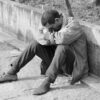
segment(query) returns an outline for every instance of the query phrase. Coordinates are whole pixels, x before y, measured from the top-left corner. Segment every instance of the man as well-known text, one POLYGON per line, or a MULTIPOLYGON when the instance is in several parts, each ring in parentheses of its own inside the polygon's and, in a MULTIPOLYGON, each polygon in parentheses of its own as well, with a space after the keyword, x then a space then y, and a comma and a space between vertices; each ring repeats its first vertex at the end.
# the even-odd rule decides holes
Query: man
MULTIPOLYGON (((49 11, 45 12, 42 17, 43 17, 43 19, 44 19, 42 23, 43 24, 43 26, 47 27, 49 29, 49 31, 51 31, 51 35, 49 36, 49 39, 46 38, 47 40, 52 40, 52 42, 49 42, 53 44, 58 44, 59 46, 60 47, 58 50, 58 52, 57 52, 57 48, 55 53, 56 56, 53 57, 56 58, 56 60, 58 60, 59 61, 59 64, 57 62, 55 63, 55 62, 51 62, 51 64, 50 64, 49 68, 47 69, 46 75, 47 75, 47 79, 44 80, 44 81, 39 88, 37 88, 34 94, 41 94, 41 93, 44 93, 47 92, 50 89, 50 83, 53 83, 55 80, 57 76, 58 73, 57 71, 60 71, 58 69, 62 68, 61 69, 64 69, 65 67, 62 67, 62 66, 65 66, 66 63, 66 59, 69 55, 68 55, 68 49, 71 53, 70 54, 72 54, 70 57, 72 57, 71 61, 73 61, 72 59, 75 57, 75 59, 74 59, 74 63, 73 63, 72 80, 71 80, 71 84, 74 84, 76 82, 87 76, 88 75, 88 60, 87 60, 87 40, 86 40, 86 37, 83 31, 82 31, 81 26, 77 20, 75 20, 73 17, 69 17, 67 21, 64 20, 62 21, 62 18, 63 16, 61 15, 60 19, 58 18, 55 19, 55 23, 54 24, 48 24, 48 23, 46 23, 44 20, 45 20, 45 17, 47 13, 49 13, 49 11), (58 25, 60 27, 59 25, 61 25, 63 23, 62 28, 60 30, 57 30, 55 29, 55 26, 57 26, 58 25), (62 53, 58 53, 60 49, 60 48, 63 48, 64 45, 64 49, 62 49, 62 53), (56 58, 57 57, 57 54, 60 54, 58 55, 59 56, 58 58, 56 58), (53 39, 51 39, 53 35, 53 39), (58 23, 55 25, 55 23, 58 23), (62 58, 65 58, 65 59, 62 59, 62 58), (61 57, 61 60, 60 57, 61 57), (58 20, 60 20, 58 21, 58 20), (64 22, 66 22, 64 23, 64 22), (57 52, 57 54, 56 53, 57 52), (75 54, 73 55, 73 54, 75 54), (64 57, 64 56, 66 56, 64 57), (52 66, 52 65, 54 65, 52 66), (56 22, 57 21, 57 22, 56 22), (56 31, 57 31, 57 32, 56 31)), ((68 66, 68 62, 67 62, 67 65, 66 68, 68 69, 69 66, 68 66)), ((72 12, 71 15, 72 15, 72 12)), ((66 71, 65 71, 66 74, 66 71)), ((64 70, 63 71, 64 72, 64 70)), ((57 28, 58 28, 58 27, 57 28)), ((53 61, 53 60, 52 60, 53 61)))
POLYGON ((17 80, 17 74, 22 67, 26 64, 36 55, 40 57, 46 64, 47 68, 46 67, 45 73, 47 77, 46 78, 40 86, 40 87, 35 90, 34 93, 36 95, 44 94, 50 90, 50 84, 54 82, 56 78, 60 70, 60 72, 72 74, 72 77, 71 84, 73 84, 81 79, 86 75, 87 75, 88 71, 87 52, 86 38, 82 30, 81 31, 81 27, 78 22, 73 19, 72 17, 67 20, 65 24, 64 23, 63 17, 58 11, 54 10, 48 10, 43 13, 41 20, 41 22, 43 26, 40 30, 40 34, 38 39, 33 41, 33 43, 27 47, 25 51, 11 64, 11 69, 0 78, 0 82, 3 82, 17 80))

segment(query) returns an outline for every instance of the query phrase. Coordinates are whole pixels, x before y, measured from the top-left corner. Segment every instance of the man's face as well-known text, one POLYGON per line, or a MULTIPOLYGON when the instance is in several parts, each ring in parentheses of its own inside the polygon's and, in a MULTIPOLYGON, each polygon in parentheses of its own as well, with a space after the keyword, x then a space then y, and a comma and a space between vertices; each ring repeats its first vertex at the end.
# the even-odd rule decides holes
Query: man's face
POLYGON ((56 32, 60 30, 62 26, 63 22, 63 17, 62 14, 60 18, 56 18, 55 21, 55 23, 53 24, 49 24, 47 23, 45 27, 51 32, 56 32))
POLYGON ((54 30, 54 26, 55 22, 54 24, 49 24, 47 23, 45 27, 51 32, 55 31, 54 30))

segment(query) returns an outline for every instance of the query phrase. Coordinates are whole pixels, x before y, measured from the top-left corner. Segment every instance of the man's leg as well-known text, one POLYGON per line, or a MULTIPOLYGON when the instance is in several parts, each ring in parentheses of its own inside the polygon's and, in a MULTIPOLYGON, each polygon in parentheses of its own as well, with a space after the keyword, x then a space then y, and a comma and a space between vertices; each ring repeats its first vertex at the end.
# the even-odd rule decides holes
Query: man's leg
POLYGON ((3 82, 12 81, 16 81, 17 79, 17 75, 16 75, 23 66, 24 68, 25 63, 26 64, 34 57, 35 53, 34 52, 37 45, 37 42, 36 41, 32 41, 34 42, 32 43, 23 51, 19 57, 10 64, 11 67, 9 68, 11 69, 7 70, 9 71, 0 76, 0 83, 3 82))
POLYGON ((48 67, 48 66, 45 61, 41 61, 40 68, 41 75, 45 75, 46 71, 48 67))
POLYGON ((0 82, 4 82, 9 81, 17 80, 17 76, 16 73, 19 72, 20 69, 24 67, 24 65, 25 65, 36 55, 37 55, 41 58, 46 62, 47 65, 48 63, 48 67, 51 61, 56 47, 52 46, 54 47, 50 46, 43 46, 39 44, 35 41, 29 45, 24 51, 11 65, 11 69, 6 73, 2 76, 1 75, 0 82))
POLYGON ((38 44, 35 40, 33 42, 29 44, 25 50, 21 53, 21 55, 10 64, 11 66, 11 68, 8 72, 8 74, 15 74, 19 72, 21 68, 23 68, 28 62, 32 60, 32 59, 35 55, 36 48, 38 44))
POLYGON ((69 49, 68 48, 66 55, 67 55, 66 59, 66 63, 65 64, 62 68, 63 74, 69 76, 67 75, 72 75, 73 68, 75 59, 75 56, 73 52, 69 49))
POLYGON ((7 73, 13 74, 14 72, 14 74, 18 72, 19 72, 19 70, 25 66, 31 59, 32 61, 32 58, 36 55, 40 57, 44 62, 45 60, 46 65, 49 66, 49 64, 50 64, 54 54, 55 49, 54 45, 53 47, 51 46, 45 46, 41 45, 35 41, 31 43, 24 51, 11 65, 12 66, 12 70, 7 73))
MULTIPOLYGON (((69 62, 74 63, 75 57, 75 56, 69 47, 70 46, 64 45, 59 45, 56 50, 54 57, 46 73, 46 77, 47 76, 50 78, 52 83, 54 82, 56 78, 59 73, 58 73, 60 68, 61 70, 62 68, 63 72, 66 72, 67 74, 67 71, 64 71, 63 68, 63 66, 64 68, 66 64, 66 68, 67 70, 69 66, 69 62)), ((70 65, 72 65, 71 63, 70 65)))
POLYGON ((59 68, 60 70, 62 66, 65 65, 66 61, 66 59, 68 54, 67 50, 68 52, 70 50, 68 46, 66 45, 58 45, 55 52, 54 56, 50 65, 46 72, 46 75, 47 77, 44 81, 40 86, 41 87, 37 88, 34 92, 35 95, 38 95, 43 94, 49 91, 50 87, 50 83, 53 83, 54 82, 56 78, 59 73, 58 74, 59 70, 59 68))

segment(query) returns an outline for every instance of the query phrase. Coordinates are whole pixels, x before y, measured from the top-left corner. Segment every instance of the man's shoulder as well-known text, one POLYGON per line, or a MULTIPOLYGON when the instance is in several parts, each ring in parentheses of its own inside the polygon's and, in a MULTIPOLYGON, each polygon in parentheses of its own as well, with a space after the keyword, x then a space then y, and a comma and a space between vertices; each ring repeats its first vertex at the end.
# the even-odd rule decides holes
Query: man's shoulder
POLYGON ((74 17, 68 17, 68 24, 70 24, 74 25, 72 24, 77 25, 75 24, 80 25, 78 19, 77 19, 74 17))
POLYGON ((75 28, 80 28, 81 26, 79 22, 76 18, 72 17, 68 17, 66 20, 66 21, 63 27, 68 28, 66 29, 75 28))

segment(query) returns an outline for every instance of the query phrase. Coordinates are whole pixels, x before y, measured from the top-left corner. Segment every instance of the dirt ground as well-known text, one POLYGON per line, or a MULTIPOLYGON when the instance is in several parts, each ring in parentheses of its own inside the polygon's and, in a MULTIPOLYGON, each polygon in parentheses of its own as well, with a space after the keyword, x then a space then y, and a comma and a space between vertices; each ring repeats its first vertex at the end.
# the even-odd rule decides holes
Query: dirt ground
MULTIPOLYGON (((21 70, 18 74, 18 76, 19 80, 14 82, 6 83, 4 83, 0 84, 0 100, 100 100, 100 92, 98 92, 91 88, 86 85, 79 82, 73 86, 69 85, 68 80, 71 77, 59 76, 58 76, 54 84, 51 84, 51 88, 50 92, 47 93, 41 96, 35 96, 33 95, 34 89, 38 87, 42 82, 45 78, 44 76, 40 76, 40 72, 39 67, 41 61, 42 60, 37 57, 36 57, 31 61, 22 69, 21 70)), ((16 50, 6 50, 4 51, 0 50, 0 66, 2 70, 0 71, 4 71, 6 72, 9 68, 8 66, 11 61, 21 53, 16 50)))

